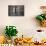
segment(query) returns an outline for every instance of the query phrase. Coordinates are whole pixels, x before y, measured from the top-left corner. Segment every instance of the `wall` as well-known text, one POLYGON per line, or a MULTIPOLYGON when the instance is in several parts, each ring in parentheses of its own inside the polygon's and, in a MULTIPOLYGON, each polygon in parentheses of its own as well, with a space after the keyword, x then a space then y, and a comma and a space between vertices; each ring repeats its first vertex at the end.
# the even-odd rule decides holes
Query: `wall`
MULTIPOLYGON (((17 27, 18 31, 19 31, 18 36, 21 36, 23 34, 25 36, 31 36, 31 34, 36 33, 36 29, 43 29, 45 28, 39 27, 39 26, 35 19, 35 17, 36 15, 41 13, 40 6, 45 5, 46 5, 46 0, 0 0, 0 34, 4 34, 4 30, 6 25, 15 25, 17 27), (24 5, 25 7, 25 11, 24 9, 25 16, 21 17, 17 17, 17 16, 12 17, 8 16, 8 5, 24 5)), ((45 29, 45 30, 46 30, 46 29, 45 29)))

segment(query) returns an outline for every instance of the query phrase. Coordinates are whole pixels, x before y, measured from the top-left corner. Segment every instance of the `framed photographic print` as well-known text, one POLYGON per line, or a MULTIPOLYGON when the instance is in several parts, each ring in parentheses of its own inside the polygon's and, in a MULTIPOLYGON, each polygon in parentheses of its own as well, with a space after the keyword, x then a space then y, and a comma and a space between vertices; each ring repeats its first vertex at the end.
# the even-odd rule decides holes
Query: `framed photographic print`
POLYGON ((24 5, 8 5, 8 16, 24 16, 24 5))

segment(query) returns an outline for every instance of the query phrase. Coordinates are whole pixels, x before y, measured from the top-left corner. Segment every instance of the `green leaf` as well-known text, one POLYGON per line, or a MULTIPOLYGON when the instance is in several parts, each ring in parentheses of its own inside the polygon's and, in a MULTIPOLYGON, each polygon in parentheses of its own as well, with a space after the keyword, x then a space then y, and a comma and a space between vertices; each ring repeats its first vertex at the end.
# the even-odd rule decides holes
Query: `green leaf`
POLYGON ((44 18, 40 15, 39 15, 35 18, 40 21, 44 20, 44 18))
POLYGON ((46 16, 45 14, 45 18, 46 20, 46 16))
POLYGON ((8 36, 8 37, 16 36, 16 34, 19 32, 17 31, 15 26, 6 26, 7 27, 6 30, 5 30, 6 32, 5 32, 6 36, 8 36), (13 27, 14 27, 14 28, 13 27), (15 28, 15 29, 14 28, 15 28))

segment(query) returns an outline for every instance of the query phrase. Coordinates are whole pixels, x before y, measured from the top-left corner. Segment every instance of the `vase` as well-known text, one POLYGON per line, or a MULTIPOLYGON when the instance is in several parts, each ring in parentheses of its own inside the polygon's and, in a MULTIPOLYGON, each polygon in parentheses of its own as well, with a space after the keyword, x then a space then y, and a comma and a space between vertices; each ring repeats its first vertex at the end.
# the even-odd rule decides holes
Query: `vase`
POLYGON ((16 43, 13 41, 18 37, 16 36, 12 36, 11 41, 12 39, 12 44, 16 43))

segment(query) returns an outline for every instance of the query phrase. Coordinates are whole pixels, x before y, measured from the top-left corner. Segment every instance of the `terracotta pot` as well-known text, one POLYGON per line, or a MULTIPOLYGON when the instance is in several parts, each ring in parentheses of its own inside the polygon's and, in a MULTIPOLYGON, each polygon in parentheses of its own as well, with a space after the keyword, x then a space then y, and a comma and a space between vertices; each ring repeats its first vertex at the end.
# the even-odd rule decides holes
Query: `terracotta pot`
POLYGON ((43 20, 41 23, 42 28, 43 27, 46 27, 46 20, 43 20))

